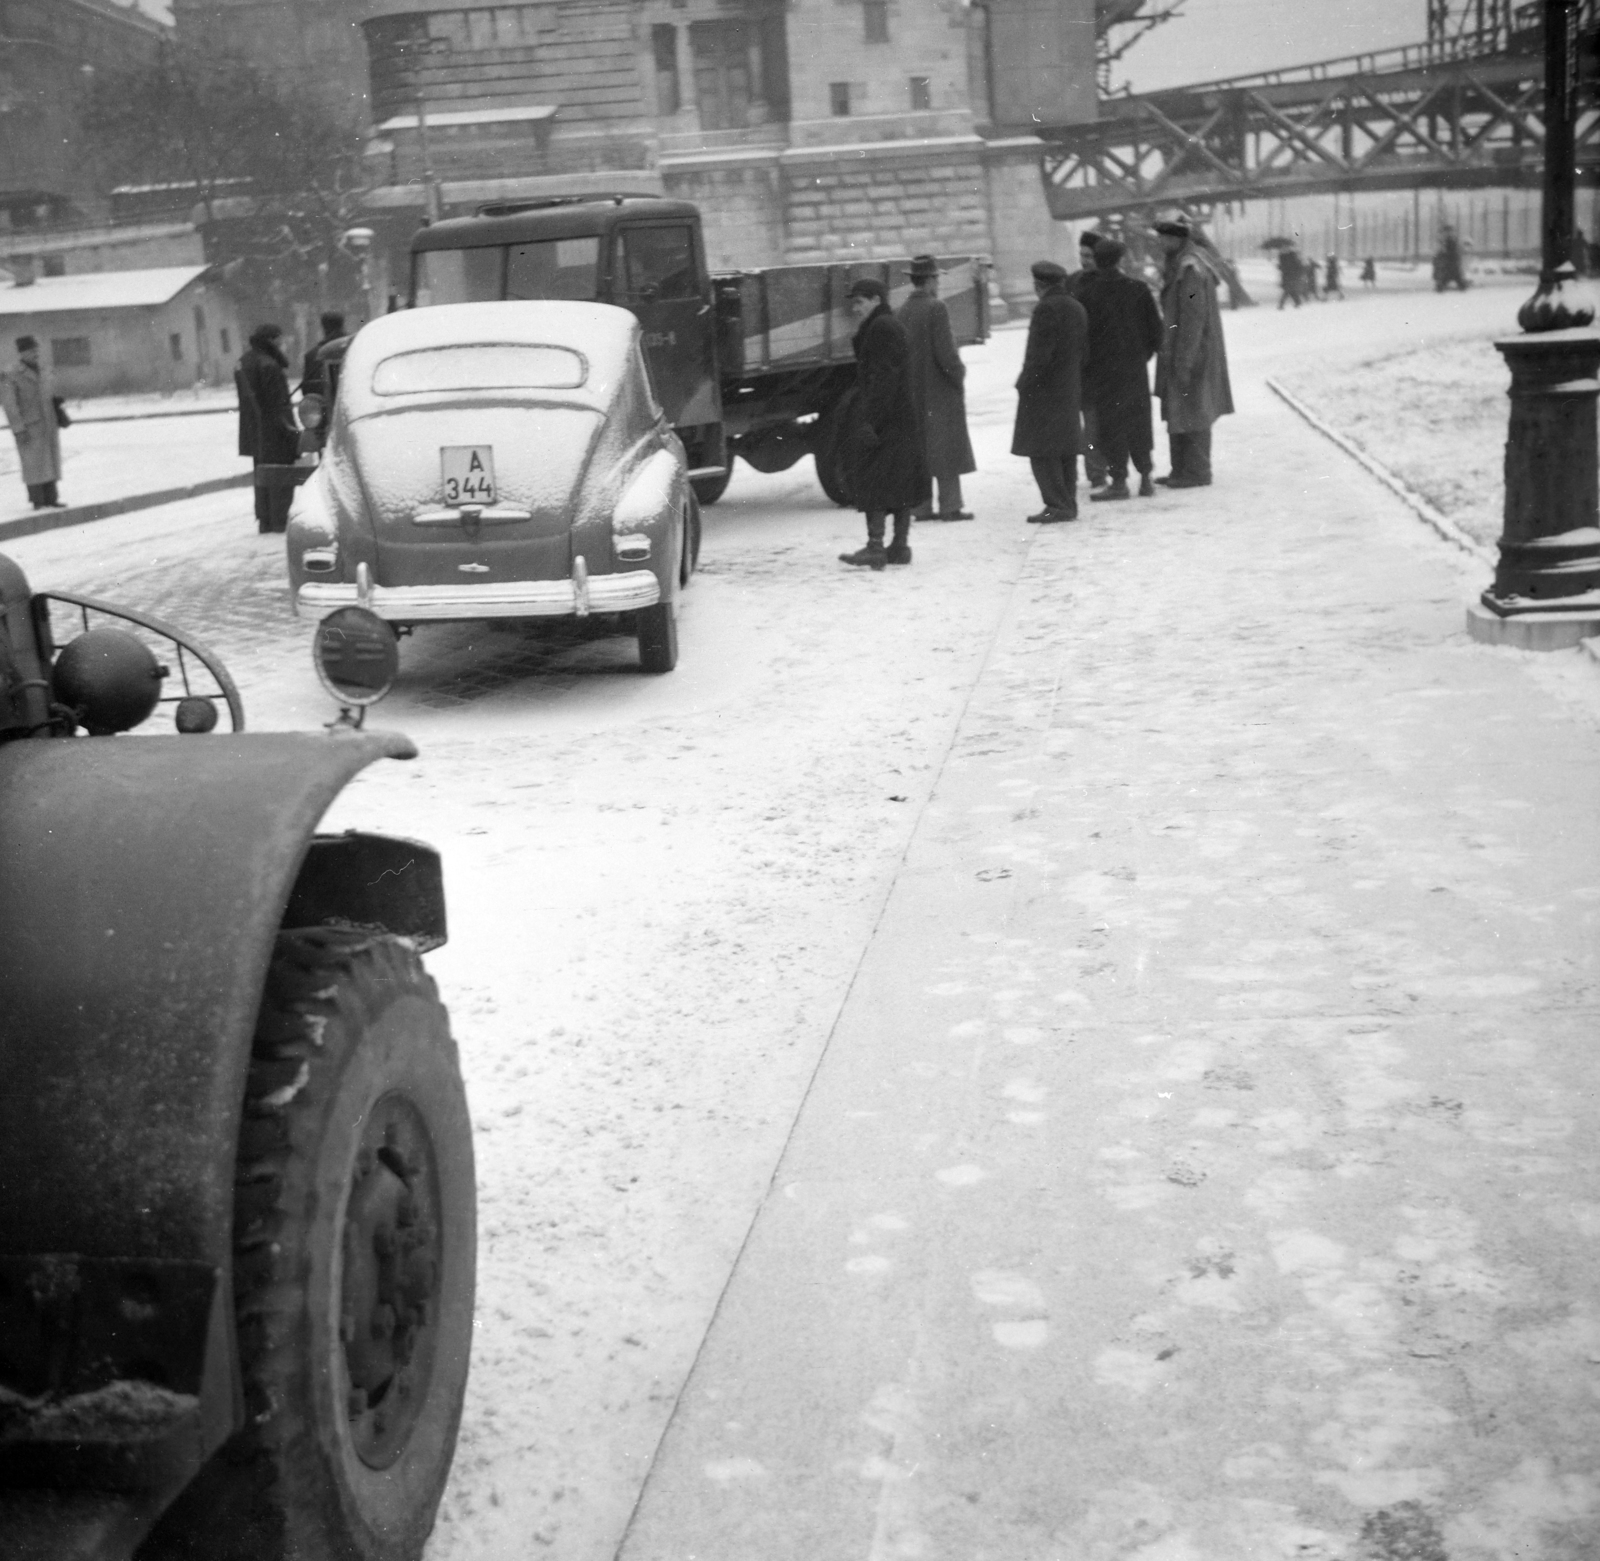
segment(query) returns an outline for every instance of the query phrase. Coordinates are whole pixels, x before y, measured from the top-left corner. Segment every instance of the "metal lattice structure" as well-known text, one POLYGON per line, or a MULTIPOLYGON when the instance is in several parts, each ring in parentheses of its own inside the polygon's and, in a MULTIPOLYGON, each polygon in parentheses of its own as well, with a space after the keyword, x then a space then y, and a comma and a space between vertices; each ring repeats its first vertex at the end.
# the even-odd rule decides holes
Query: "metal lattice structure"
MULTIPOLYGON (((1428 43, 1152 93, 1102 98, 1098 122, 1049 131, 1043 170, 1050 209, 1058 220, 1083 221, 1121 211, 1355 190, 1537 185, 1542 164, 1543 39, 1540 6, 1497 0, 1433 0, 1428 43)), ((1584 0, 1578 29, 1583 58, 1576 140, 1578 175, 1585 183, 1600 180, 1600 94, 1594 60, 1600 33, 1600 0, 1584 0)))

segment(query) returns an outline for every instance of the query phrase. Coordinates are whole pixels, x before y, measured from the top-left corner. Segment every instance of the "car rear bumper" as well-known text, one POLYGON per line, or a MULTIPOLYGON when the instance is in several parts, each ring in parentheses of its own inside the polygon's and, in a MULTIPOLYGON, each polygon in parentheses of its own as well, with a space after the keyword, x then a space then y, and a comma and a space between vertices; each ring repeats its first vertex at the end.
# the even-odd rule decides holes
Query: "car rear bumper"
POLYGON ((591 576, 581 584, 573 580, 521 581, 474 585, 371 586, 364 595, 356 584, 310 581, 300 587, 295 597, 296 612, 319 616, 342 606, 363 605, 385 620, 402 623, 577 615, 629 611, 656 605, 661 599, 660 583, 652 571, 642 570, 591 576))

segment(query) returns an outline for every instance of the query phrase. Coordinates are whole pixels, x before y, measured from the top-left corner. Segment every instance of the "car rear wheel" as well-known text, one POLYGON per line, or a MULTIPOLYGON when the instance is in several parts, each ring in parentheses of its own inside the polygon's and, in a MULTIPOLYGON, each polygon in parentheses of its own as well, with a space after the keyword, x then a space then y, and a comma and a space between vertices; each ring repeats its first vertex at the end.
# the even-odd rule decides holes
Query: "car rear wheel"
POLYGON ((637 637, 641 667, 645 672, 655 674, 671 672, 677 664, 678 650, 675 604, 671 600, 637 611, 637 637))
POLYGON ((411 945, 383 934, 319 929, 280 933, 254 1040, 236 1170, 234 1292, 247 1421, 171 1507, 137 1554, 144 1561, 419 1561, 452 1463, 474 1323, 475 1202, 471 1126, 445 1009, 411 945))

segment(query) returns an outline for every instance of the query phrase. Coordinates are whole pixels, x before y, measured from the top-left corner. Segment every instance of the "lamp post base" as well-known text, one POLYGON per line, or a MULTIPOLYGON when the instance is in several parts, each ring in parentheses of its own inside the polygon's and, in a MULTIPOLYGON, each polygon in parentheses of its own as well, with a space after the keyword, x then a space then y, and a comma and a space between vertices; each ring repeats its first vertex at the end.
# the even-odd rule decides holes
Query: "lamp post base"
POLYGON ((1470 604, 1466 610, 1466 626, 1472 639, 1481 643, 1539 651, 1554 651, 1574 648, 1586 639, 1600 635, 1600 592, 1588 592, 1581 596, 1533 602, 1522 598, 1504 602, 1486 592, 1480 602, 1470 604))

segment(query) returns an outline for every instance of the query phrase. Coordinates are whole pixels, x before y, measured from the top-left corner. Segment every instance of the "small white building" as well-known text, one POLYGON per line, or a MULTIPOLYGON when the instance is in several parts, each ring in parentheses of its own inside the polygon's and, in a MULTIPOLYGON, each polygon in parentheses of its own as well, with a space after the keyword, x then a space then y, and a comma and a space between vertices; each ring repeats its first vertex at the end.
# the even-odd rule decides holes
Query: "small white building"
POLYGON ((213 279, 214 270, 202 264, 30 278, 26 268, 7 285, 0 284, 0 364, 13 361, 15 337, 34 335, 58 394, 73 398, 140 391, 173 392, 202 382, 226 383, 246 342, 236 304, 213 279))

